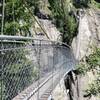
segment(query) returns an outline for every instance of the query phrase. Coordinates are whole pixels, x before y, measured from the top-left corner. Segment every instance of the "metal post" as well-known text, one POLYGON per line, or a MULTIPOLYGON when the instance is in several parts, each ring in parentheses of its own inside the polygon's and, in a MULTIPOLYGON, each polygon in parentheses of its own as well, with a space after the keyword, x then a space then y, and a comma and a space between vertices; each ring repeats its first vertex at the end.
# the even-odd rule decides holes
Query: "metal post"
MULTIPOLYGON (((59 70, 59 87, 60 85, 60 81, 62 70, 62 65, 58 66, 60 67, 59 70)), ((60 49, 60 55, 62 61, 62 59, 61 49, 61 45, 58 50, 60 49)))
MULTIPOLYGON (((55 46, 54 42, 52 42, 53 50, 53 60, 52 73, 52 91, 53 93, 54 85, 54 78, 53 80, 54 76, 53 77, 54 73, 55 62, 54 64, 55 58, 55 46)), ((51 95, 52 97, 52 94, 51 95)))
POLYGON ((38 59, 37 57, 38 61, 38 90, 37 99, 39 100, 39 93, 40 95, 39 90, 40 80, 41 68, 40 62, 41 52, 41 40, 39 41, 38 52, 38 59))
MULTIPOLYGON (((3 100, 3 66, 4 68, 3 63, 3 54, 4 54, 2 50, 1 53, 1 100, 3 100)), ((3 50, 4 49, 3 42, 2 40, 1 42, 1 49, 3 50)))

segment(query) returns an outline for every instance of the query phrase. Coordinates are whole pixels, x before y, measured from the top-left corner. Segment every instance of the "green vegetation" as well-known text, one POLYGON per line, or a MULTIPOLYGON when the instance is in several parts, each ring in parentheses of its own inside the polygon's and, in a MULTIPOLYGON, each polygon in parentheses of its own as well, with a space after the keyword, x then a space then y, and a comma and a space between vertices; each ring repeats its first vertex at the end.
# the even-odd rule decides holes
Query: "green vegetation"
MULTIPOLYGON (((32 18, 29 12, 25 6, 24 1, 25 0, 5 0, 5 7, 4 14, 5 12, 4 17, 4 28, 3 32, 4 30, 4 35, 16 35, 29 36, 31 35, 30 30, 30 29, 32 22, 32 18)), ((32 8, 33 12, 35 12, 38 8, 38 1, 40 0, 26 0, 26 3, 30 6, 28 7, 32 8)), ((0 17, 0 22, 1 22, 2 19, 0 17)), ((0 6, 0 9, 2 9, 2 6, 0 6)), ((1 28, 1 24, 0 24, 0 28, 1 28)), ((1 11, 0 11, 1 13, 3 12, 1 11)))
POLYGON ((92 0, 91 2, 93 7, 100 9, 100 1, 96 0, 92 0))
POLYGON ((91 2, 91 0, 72 0, 73 4, 76 8, 84 8, 85 6, 85 8, 89 7, 89 5, 91 2))
MULTIPOLYGON (((25 8, 23 4, 23 1, 21 0, 6 0, 5 3, 6 3, 5 7, 5 11, 4 18, 5 16, 4 21, 4 34, 7 35, 21 35, 19 34, 23 35, 26 35, 27 31, 28 32, 30 25, 30 17, 27 10, 25 8)), ((0 26, 1 28, 1 24, 0 26)))
POLYGON ((81 62, 80 65, 79 65, 77 70, 79 74, 84 75, 88 72, 91 71, 95 71, 96 72, 95 75, 96 78, 93 83, 89 84, 89 87, 86 91, 87 95, 92 96, 90 95, 95 95, 95 96, 99 94, 100 92, 100 49, 98 48, 96 48, 93 53, 94 54, 90 54, 87 58, 86 56, 86 62, 81 62))
POLYGON ((52 12, 52 17, 54 21, 55 24, 59 30, 59 31, 63 33, 63 42, 66 42, 67 44, 71 44, 73 38, 76 34, 77 30, 77 24, 76 19, 73 12, 74 12, 71 7, 72 6, 70 2, 71 1, 63 0, 49 0, 50 6, 49 8, 52 12))
POLYGON ((100 93, 100 78, 99 80, 100 75, 99 77, 98 75, 97 80, 96 79, 93 83, 89 84, 89 88, 84 92, 86 92, 88 96, 95 95, 93 96, 98 96, 100 93))
POLYGON ((67 29, 67 33, 66 31, 63 37, 63 42, 68 42, 66 43, 71 44, 73 39, 77 34, 78 23, 76 21, 75 17, 73 16, 68 15, 67 19, 68 17, 66 25, 67 29))
POLYGON ((30 7, 33 12, 33 14, 36 14, 39 10, 40 0, 25 0, 26 1, 23 0, 21 1, 25 1, 22 3, 25 3, 26 2, 28 6, 29 7, 30 7))
POLYGON ((91 6, 96 8, 100 8, 100 1, 98 0, 72 0, 73 5, 77 8, 87 8, 91 7, 91 6))

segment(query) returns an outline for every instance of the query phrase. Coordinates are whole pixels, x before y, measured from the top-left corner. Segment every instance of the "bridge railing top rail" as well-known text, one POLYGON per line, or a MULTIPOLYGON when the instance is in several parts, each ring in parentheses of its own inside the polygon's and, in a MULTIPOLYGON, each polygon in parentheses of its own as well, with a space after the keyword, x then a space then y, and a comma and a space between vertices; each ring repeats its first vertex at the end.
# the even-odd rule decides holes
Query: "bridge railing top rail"
POLYGON ((71 46, 70 46, 63 42, 59 41, 50 40, 46 39, 40 39, 32 37, 28 37, 20 36, 14 36, 4 35, 0 35, 0 41, 4 42, 2 41, 10 42, 8 41, 13 42, 18 42, 25 43, 21 41, 39 41, 50 42, 55 44, 59 44, 69 48, 72 49, 71 46))

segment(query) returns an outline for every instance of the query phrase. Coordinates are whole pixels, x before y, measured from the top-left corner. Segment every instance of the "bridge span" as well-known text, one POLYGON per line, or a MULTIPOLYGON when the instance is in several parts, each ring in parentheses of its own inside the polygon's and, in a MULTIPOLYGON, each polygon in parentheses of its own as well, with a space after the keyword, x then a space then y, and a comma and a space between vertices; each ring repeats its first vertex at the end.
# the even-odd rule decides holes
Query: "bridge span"
POLYGON ((56 41, 45 40, 41 39, 36 39, 28 37, 12 36, 5 36, 1 35, 0 38, 0 100, 47 100, 47 99, 51 94, 52 96, 52 92, 56 86, 60 81, 62 77, 70 71, 74 69, 75 67, 75 60, 71 47, 70 47, 64 43, 56 41))

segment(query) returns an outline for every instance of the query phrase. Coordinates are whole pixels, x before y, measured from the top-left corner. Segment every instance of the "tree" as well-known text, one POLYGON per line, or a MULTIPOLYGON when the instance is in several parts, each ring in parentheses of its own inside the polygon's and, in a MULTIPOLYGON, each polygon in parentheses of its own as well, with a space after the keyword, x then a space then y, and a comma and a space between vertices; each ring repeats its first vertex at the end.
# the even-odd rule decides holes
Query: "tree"
MULTIPOLYGON (((32 22, 31 17, 32 19, 31 15, 28 10, 25 6, 24 4, 24 0, 5 0, 5 9, 4 13, 5 11, 4 16, 4 35, 21 35, 25 36, 29 35, 27 36, 31 35, 30 30, 30 29, 32 22)), ((38 1, 40 0, 25 0, 29 6, 31 9, 32 7, 33 13, 35 10, 33 9, 37 9, 38 5, 38 1)), ((2 20, 0 17, 0 21, 2 20)), ((1 25, 0 23, 0 27, 1 29, 1 25)), ((2 9, 2 6, 1 7, 2 9)))
POLYGON ((48 0, 50 4, 50 7, 49 8, 52 12, 52 16, 54 19, 54 23, 55 23, 57 27, 60 31, 61 32, 63 33, 63 42, 66 42, 67 44, 71 44, 72 40, 72 38, 76 35, 77 25, 75 17, 72 9, 71 8, 71 3, 66 0, 48 0))

